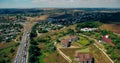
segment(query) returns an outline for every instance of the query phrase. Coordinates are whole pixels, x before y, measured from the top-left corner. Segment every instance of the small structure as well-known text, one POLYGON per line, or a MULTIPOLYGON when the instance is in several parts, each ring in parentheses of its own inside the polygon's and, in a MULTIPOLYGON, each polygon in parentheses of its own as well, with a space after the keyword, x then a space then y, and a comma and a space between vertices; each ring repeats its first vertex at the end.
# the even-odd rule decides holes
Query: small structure
POLYGON ((97 41, 102 44, 102 40, 97 41))
POLYGON ((86 53, 76 52, 75 55, 75 61, 79 62, 80 63, 94 63, 94 59, 92 54, 90 53, 86 53))
POLYGON ((111 38, 110 40, 109 35, 104 35, 106 36, 102 36, 102 40, 108 43, 113 46, 115 46, 115 44, 113 44, 111 38))

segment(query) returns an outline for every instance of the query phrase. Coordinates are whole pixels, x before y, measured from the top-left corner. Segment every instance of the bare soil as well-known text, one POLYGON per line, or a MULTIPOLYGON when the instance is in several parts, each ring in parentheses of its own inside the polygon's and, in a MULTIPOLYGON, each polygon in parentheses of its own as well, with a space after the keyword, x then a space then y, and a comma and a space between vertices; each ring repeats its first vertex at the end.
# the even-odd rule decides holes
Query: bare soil
POLYGON ((103 25, 99 28, 109 30, 118 34, 120 34, 120 24, 105 24, 103 25))

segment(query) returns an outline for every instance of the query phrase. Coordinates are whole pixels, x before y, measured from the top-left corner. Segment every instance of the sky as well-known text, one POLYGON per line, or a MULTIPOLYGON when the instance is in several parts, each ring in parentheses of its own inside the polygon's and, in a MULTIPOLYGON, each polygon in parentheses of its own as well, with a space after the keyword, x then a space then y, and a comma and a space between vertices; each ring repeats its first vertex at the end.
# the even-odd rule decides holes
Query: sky
POLYGON ((0 0, 0 8, 51 8, 49 7, 56 8, 120 8, 120 0, 0 0))

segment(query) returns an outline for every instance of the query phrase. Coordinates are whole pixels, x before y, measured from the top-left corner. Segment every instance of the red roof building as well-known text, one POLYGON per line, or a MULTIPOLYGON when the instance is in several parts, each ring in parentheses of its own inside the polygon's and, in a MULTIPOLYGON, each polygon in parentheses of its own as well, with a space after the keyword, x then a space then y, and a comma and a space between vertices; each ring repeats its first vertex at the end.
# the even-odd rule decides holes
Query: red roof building
POLYGON ((65 47, 69 47, 71 44, 71 42, 79 40, 78 39, 78 37, 76 36, 69 36, 68 38, 61 40, 61 45, 65 47))
POLYGON ((111 38, 110 40, 109 35, 106 35, 102 37, 102 41, 103 40, 113 46, 115 46, 115 44, 113 44, 111 38))
POLYGON ((86 53, 76 52, 75 57, 75 61, 82 63, 92 63, 93 61, 93 55, 90 53, 86 53))
POLYGON ((68 39, 63 39, 65 40, 61 40, 61 45, 65 47, 69 47, 70 45, 70 41, 69 43, 68 39))

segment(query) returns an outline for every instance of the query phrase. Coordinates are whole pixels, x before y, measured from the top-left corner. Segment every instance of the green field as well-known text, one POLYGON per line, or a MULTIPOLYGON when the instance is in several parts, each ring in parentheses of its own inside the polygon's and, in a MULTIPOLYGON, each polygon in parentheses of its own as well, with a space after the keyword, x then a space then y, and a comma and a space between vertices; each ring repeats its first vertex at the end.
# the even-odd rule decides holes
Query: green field
POLYGON ((85 46, 89 44, 90 42, 88 41, 90 40, 82 36, 79 36, 80 40, 78 41, 81 45, 85 46))
POLYGON ((0 63, 12 63, 12 62, 14 58, 19 44, 18 43, 14 43, 16 44, 13 44, 8 47, 7 47, 0 49, 0 56, 1 60, 0 58, 0 63))
POLYGON ((87 48, 83 49, 77 50, 77 52, 81 52, 85 53, 90 52, 89 49, 90 48, 87 48))
POLYGON ((95 63, 111 63, 109 59, 104 55, 102 51, 99 50, 96 46, 92 45, 90 46, 90 50, 93 54, 95 61, 95 63))

